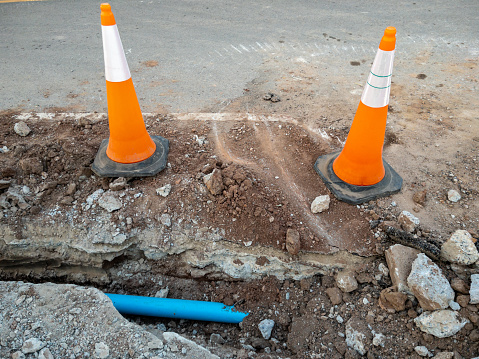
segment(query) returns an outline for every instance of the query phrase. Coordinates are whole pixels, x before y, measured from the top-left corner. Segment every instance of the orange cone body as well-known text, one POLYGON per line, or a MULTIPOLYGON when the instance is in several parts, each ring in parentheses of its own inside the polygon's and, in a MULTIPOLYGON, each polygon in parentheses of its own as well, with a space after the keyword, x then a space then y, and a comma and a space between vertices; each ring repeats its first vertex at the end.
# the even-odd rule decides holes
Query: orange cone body
POLYGON ((381 42, 364 90, 352 125, 343 149, 340 154, 333 163, 334 173, 344 182, 358 186, 368 186, 376 184, 382 180, 385 174, 382 156, 383 145, 385 133, 389 98, 394 55, 396 28, 388 27, 385 32, 381 42))
POLYGON ((102 32, 105 66, 106 87, 107 91, 108 112, 110 135, 106 155, 112 160, 119 163, 134 163, 142 161, 148 158, 155 152, 156 146, 146 130, 142 115, 123 49, 114 17, 109 4, 103 3, 101 7, 101 14, 102 32))

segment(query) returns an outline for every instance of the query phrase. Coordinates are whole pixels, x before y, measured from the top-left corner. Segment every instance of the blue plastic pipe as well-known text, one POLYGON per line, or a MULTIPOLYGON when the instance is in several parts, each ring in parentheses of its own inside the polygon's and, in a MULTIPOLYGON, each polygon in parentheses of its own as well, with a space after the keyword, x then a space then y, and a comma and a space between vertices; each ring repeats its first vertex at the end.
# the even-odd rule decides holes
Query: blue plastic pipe
POLYGON ((206 321, 229 323, 240 323, 249 313, 237 312, 233 306, 227 306, 221 303, 164 298, 111 294, 105 293, 111 300, 114 306, 120 313, 124 314, 150 316, 183 319, 206 321))

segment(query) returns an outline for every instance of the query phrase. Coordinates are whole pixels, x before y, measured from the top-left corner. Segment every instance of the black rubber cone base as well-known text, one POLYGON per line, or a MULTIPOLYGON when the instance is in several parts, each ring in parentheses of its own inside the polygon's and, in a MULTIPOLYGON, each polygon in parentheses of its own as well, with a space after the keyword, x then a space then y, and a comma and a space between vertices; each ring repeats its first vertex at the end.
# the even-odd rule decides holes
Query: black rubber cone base
POLYGON ((401 190, 403 180, 387 162, 383 160, 385 171, 385 176, 379 183, 369 186, 357 186, 346 183, 337 177, 333 170, 332 164, 340 152, 336 152, 318 157, 314 165, 315 170, 320 176, 330 191, 340 200, 350 204, 358 204, 397 193, 401 190))
POLYGON ((113 161, 107 156, 106 151, 108 144, 108 140, 103 140, 101 144, 98 152, 92 165, 92 169, 99 177, 139 177, 154 176, 166 167, 167 163, 167 157, 169 149, 169 141, 161 136, 151 136, 151 139, 156 143, 156 150, 150 157, 140 162, 128 164, 120 163, 113 161))

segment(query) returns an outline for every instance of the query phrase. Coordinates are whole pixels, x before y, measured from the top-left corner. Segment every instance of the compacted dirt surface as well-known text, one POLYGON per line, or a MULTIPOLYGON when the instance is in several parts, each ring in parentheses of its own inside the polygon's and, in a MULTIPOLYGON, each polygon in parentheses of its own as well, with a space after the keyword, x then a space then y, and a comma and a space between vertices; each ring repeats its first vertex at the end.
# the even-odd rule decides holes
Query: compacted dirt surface
MULTIPOLYGON (((406 209, 421 221, 411 233, 418 239, 440 246, 456 229, 465 229, 478 239, 479 123, 477 112, 477 59, 437 64, 433 74, 403 70, 403 77, 393 82, 384 150, 385 158, 405 180, 400 194, 355 206, 338 201, 326 188, 312 167, 318 156, 341 149, 347 135, 361 91, 361 86, 347 87, 341 78, 319 72, 317 66, 303 59, 286 63, 284 59, 270 58, 263 64, 268 70, 246 86, 242 97, 213 105, 198 115, 145 114, 149 134, 163 136, 171 142, 167 168, 155 177, 128 179, 119 187, 127 204, 110 214, 114 227, 130 230, 165 225, 170 215, 174 221, 193 221, 219 229, 226 240, 252 248, 274 248, 296 258, 286 247, 286 234, 289 229, 299 232, 301 251, 319 255, 346 252, 359 258, 354 275, 359 283, 358 288, 348 293, 338 290, 334 270, 299 280, 281 279, 266 275, 262 279, 246 280, 226 276, 193 278, 170 263, 125 256, 104 264, 109 279, 99 282, 88 277, 76 283, 96 286, 106 292, 153 296, 168 287, 168 297, 223 302, 249 314, 240 325, 139 317, 128 317, 149 330, 174 331, 204 346, 222 358, 355 358, 361 355, 345 343, 346 323, 353 318, 361 318, 377 338, 367 351, 367 358, 419 358, 415 346, 426 346, 433 355, 448 351, 455 358, 472 358, 479 355, 478 306, 466 304, 459 312, 471 321, 455 335, 442 339, 421 332, 412 321, 423 311, 416 300, 408 298, 404 310, 388 312, 378 305, 380 292, 391 286, 383 251, 395 242, 382 231, 382 222, 396 223, 400 213, 406 209), (222 173, 222 190, 213 195, 204 185, 203 178, 216 169, 222 173), (320 214, 312 214, 309 207, 316 196, 331 195, 330 209, 320 214), (275 323, 270 340, 263 338, 257 325, 264 319, 272 319, 275 323), (167 197, 158 196, 157 189, 169 184, 173 187, 167 197), (457 203, 448 200, 448 192, 455 189, 462 197, 457 203), (331 93, 325 90, 325 83, 334 83, 331 93)), ((18 239, 26 239, 22 231, 31 219, 55 226, 63 221, 85 228, 94 222, 100 207, 84 206, 95 191, 112 189, 115 179, 100 178, 92 172, 91 166, 101 141, 108 137, 108 121, 105 115, 93 114, 77 117, 66 108, 56 108, 37 114, 23 114, 19 110, 3 112, 0 118, 0 195, 15 187, 23 199, 8 198, 0 213, 0 222, 14 229, 18 239), (26 121, 31 132, 22 138, 14 130, 14 123, 26 121)), ((16 269, 15 258, 2 258, 1 279, 13 280, 72 282, 71 278, 55 274, 55 268, 49 268, 40 275, 16 269)), ((437 260, 448 280, 459 277, 468 282, 466 273, 476 273, 476 268, 458 268, 437 260)), ((369 59, 351 59, 349 70, 361 67, 355 82, 363 83, 370 66, 369 59)), ((431 55, 426 52, 415 59, 415 68, 422 69, 431 55)), ((174 237, 168 235, 158 241, 174 246, 174 237)), ((267 265, 268 257, 257 260, 257 266, 267 265)))

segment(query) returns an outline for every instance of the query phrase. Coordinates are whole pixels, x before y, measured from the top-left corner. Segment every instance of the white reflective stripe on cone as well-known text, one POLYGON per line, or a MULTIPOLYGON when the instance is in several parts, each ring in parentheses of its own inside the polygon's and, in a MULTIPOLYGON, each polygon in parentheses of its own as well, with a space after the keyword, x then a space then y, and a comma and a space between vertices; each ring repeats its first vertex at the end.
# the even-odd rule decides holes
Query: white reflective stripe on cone
POLYGON ((373 108, 378 108, 383 107, 389 104, 390 90, 394 56, 394 51, 388 51, 378 50, 369 75, 367 83, 362 94, 361 101, 366 105, 373 108))
POLYGON ((131 75, 128 66, 118 30, 117 25, 112 25, 110 26, 102 26, 102 33, 105 68, 105 77, 107 81, 114 82, 122 82, 131 78, 131 75))

